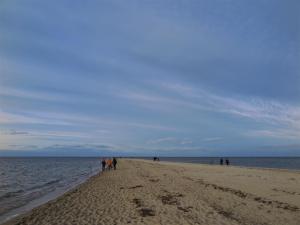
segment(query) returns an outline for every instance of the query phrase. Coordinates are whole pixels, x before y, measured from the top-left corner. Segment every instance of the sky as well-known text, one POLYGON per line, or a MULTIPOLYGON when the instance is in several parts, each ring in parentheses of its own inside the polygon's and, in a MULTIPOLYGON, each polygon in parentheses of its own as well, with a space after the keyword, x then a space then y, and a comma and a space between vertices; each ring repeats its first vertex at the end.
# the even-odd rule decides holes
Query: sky
POLYGON ((32 0, 1 0, 0 5, 0 155, 78 155, 82 156, 110 154, 149 156, 153 155, 166 156, 300 156, 300 1, 294 0, 133 0, 126 1, 120 0, 54 0, 50 1, 32 0))

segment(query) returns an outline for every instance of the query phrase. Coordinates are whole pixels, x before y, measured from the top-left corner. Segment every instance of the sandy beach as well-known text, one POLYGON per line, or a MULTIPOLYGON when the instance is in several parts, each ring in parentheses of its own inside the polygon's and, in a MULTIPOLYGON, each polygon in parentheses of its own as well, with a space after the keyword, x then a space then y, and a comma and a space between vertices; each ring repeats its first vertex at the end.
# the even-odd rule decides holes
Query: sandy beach
POLYGON ((300 172, 274 169, 260 169, 205 165, 163 162, 156 162, 140 160, 120 159, 117 171, 108 171, 95 176, 84 183, 54 200, 34 209, 25 214, 3 224, 7 225, 20 224, 37 225, 56 224, 72 225, 77 224, 83 225, 104 224, 102 225, 119 224, 192 224, 215 225, 229 224, 262 225, 300 225, 300 172))

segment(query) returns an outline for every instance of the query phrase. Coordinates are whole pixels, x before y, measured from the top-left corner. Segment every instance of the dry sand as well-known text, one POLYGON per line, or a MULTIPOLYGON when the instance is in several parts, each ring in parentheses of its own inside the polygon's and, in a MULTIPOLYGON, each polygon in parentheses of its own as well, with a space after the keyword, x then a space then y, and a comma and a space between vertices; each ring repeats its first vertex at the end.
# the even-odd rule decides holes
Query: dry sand
POLYGON ((296 172, 281 170, 257 169, 177 163, 157 162, 122 159, 118 163, 119 168, 115 171, 110 171, 93 177, 83 184, 53 201, 49 202, 14 220, 5 224, 33 224, 37 225, 52 224, 62 225, 75 224, 82 225, 87 224, 91 225, 98 224, 108 225, 119 224, 192 224, 215 225, 229 224, 262 225, 300 225, 300 172, 296 172))

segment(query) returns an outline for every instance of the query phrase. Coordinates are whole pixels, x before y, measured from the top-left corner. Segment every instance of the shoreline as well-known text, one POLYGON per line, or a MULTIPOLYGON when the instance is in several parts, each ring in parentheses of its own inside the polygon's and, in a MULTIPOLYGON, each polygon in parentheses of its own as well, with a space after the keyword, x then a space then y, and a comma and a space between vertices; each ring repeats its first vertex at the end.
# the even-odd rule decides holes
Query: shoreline
POLYGON ((158 162, 142 159, 132 159, 124 158, 119 160, 120 164, 118 170, 94 175, 61 195, 39 206, 24 214, 3 223, 3 225, 24 224, 53 224, 57 223, 66 224, 95 224, 126 224, 130 221, 130 224, 202 224, 198 221, 205 221, 205 224, 254 224, 299 224, 300 220, 297 216, 300 212, 300 193, 297 192, 297 188, 300 183, 300 171, 281 169, 252 168, 232 166, 209 165, 205 164, 162 161, 158 162), (251 210, 254 216, 247 215, 247 210, 251 210))
POLYGON ((0 225, 4 224, 16 218, 24 216, 32 210, 48 203, 49 202, 54 201, 60 197, 71 191, 76 188, 88 181, 91 177, 95 176, 99 173, 101 173, 100 169, 98 172, 94 172, 88 175, 87 177, 79 179, 77 181, 73 183, 69 186, 61 188, 58 189, 48 193, 38 198, 34 199, 19 207, 13 209, 7 212, 0 216, 0 225))
MULTIPOLYGON (((295 172, 293 171, 300 172, 300 168, 288 168, 272 167, 254 166, 249 166, 237 165, 232 163, 228 166, 242 168, 254 169, 258 169, 277 170, 290 171, 295 172)), ((213 164, 201 162, 197 162, 193 161, 192 162, 184 161, 180 161, 164 160, 164 157, 160 157, 161 160, 159 161, 163 162, 180 163, 197 164, 213 166, 221 166, 221 165, 217 163, 213 164)), ((300 157, 228 157, 229 159, 236 158, 278 158, 299 158, 300 160, 300 157)), ((149 159, 143 158, 131 158, 124 158, 126 159, 133 159, 142 160, 153 161, 153 157, 149 157, 149 159)), ((169 158, 175 158, 173 159, 180 158, 195 158, 193 157, 166 157, 169 158)), ((212 158, 210 157, 198 157, 201 158, 212 158)), ((223 166, 226 167, 225 163, 223 166)), ((218 159, 217 156, 216 159, 218 159)))
MULTIPOLYGON (((245 169, 250 169, 267 170, 276 171, 280 171, 285 172, 283 171, 289 172, 293 172, 300 173, 300 169, 287 169, 283 168, 267 167, 257 167, 234 165, 232 164, 228 166, 227 165, 211 164, 204 163, 198 162, 186 162, 174 161, 160 160, 159 162, 167 163, 182 164, 192 164, 208 166, 214 166, 225 167, 223 168, 229 167, 245 169)), ((154 160, 148 159, 141 159, 137 158, 133 160, 144 160, 148 162, 148 161, 152 162, 154 160)), ((130 159, 129 157, 128 159, 130 159)))

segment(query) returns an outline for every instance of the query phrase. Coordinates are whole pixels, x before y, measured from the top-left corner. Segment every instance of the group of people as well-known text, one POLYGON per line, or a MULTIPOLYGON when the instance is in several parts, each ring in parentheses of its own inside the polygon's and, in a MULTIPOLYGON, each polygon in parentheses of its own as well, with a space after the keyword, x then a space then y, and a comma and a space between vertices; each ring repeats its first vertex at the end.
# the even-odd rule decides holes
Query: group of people
POLYGON ((109 170, 113 169, 116 170, 117 162, 117 160, 114 156, 111 160, 111 158, 107 159, 103 158, 101 162, 102 166, 102 171, 109 170))
MULTIPOLYGON (((227 166, 230 165, 229 159, 225 159, 225 162, 227 166)), ((220 160, 220 165, 223 165, 224 163, 224 161, 222 157, 220 160)))

